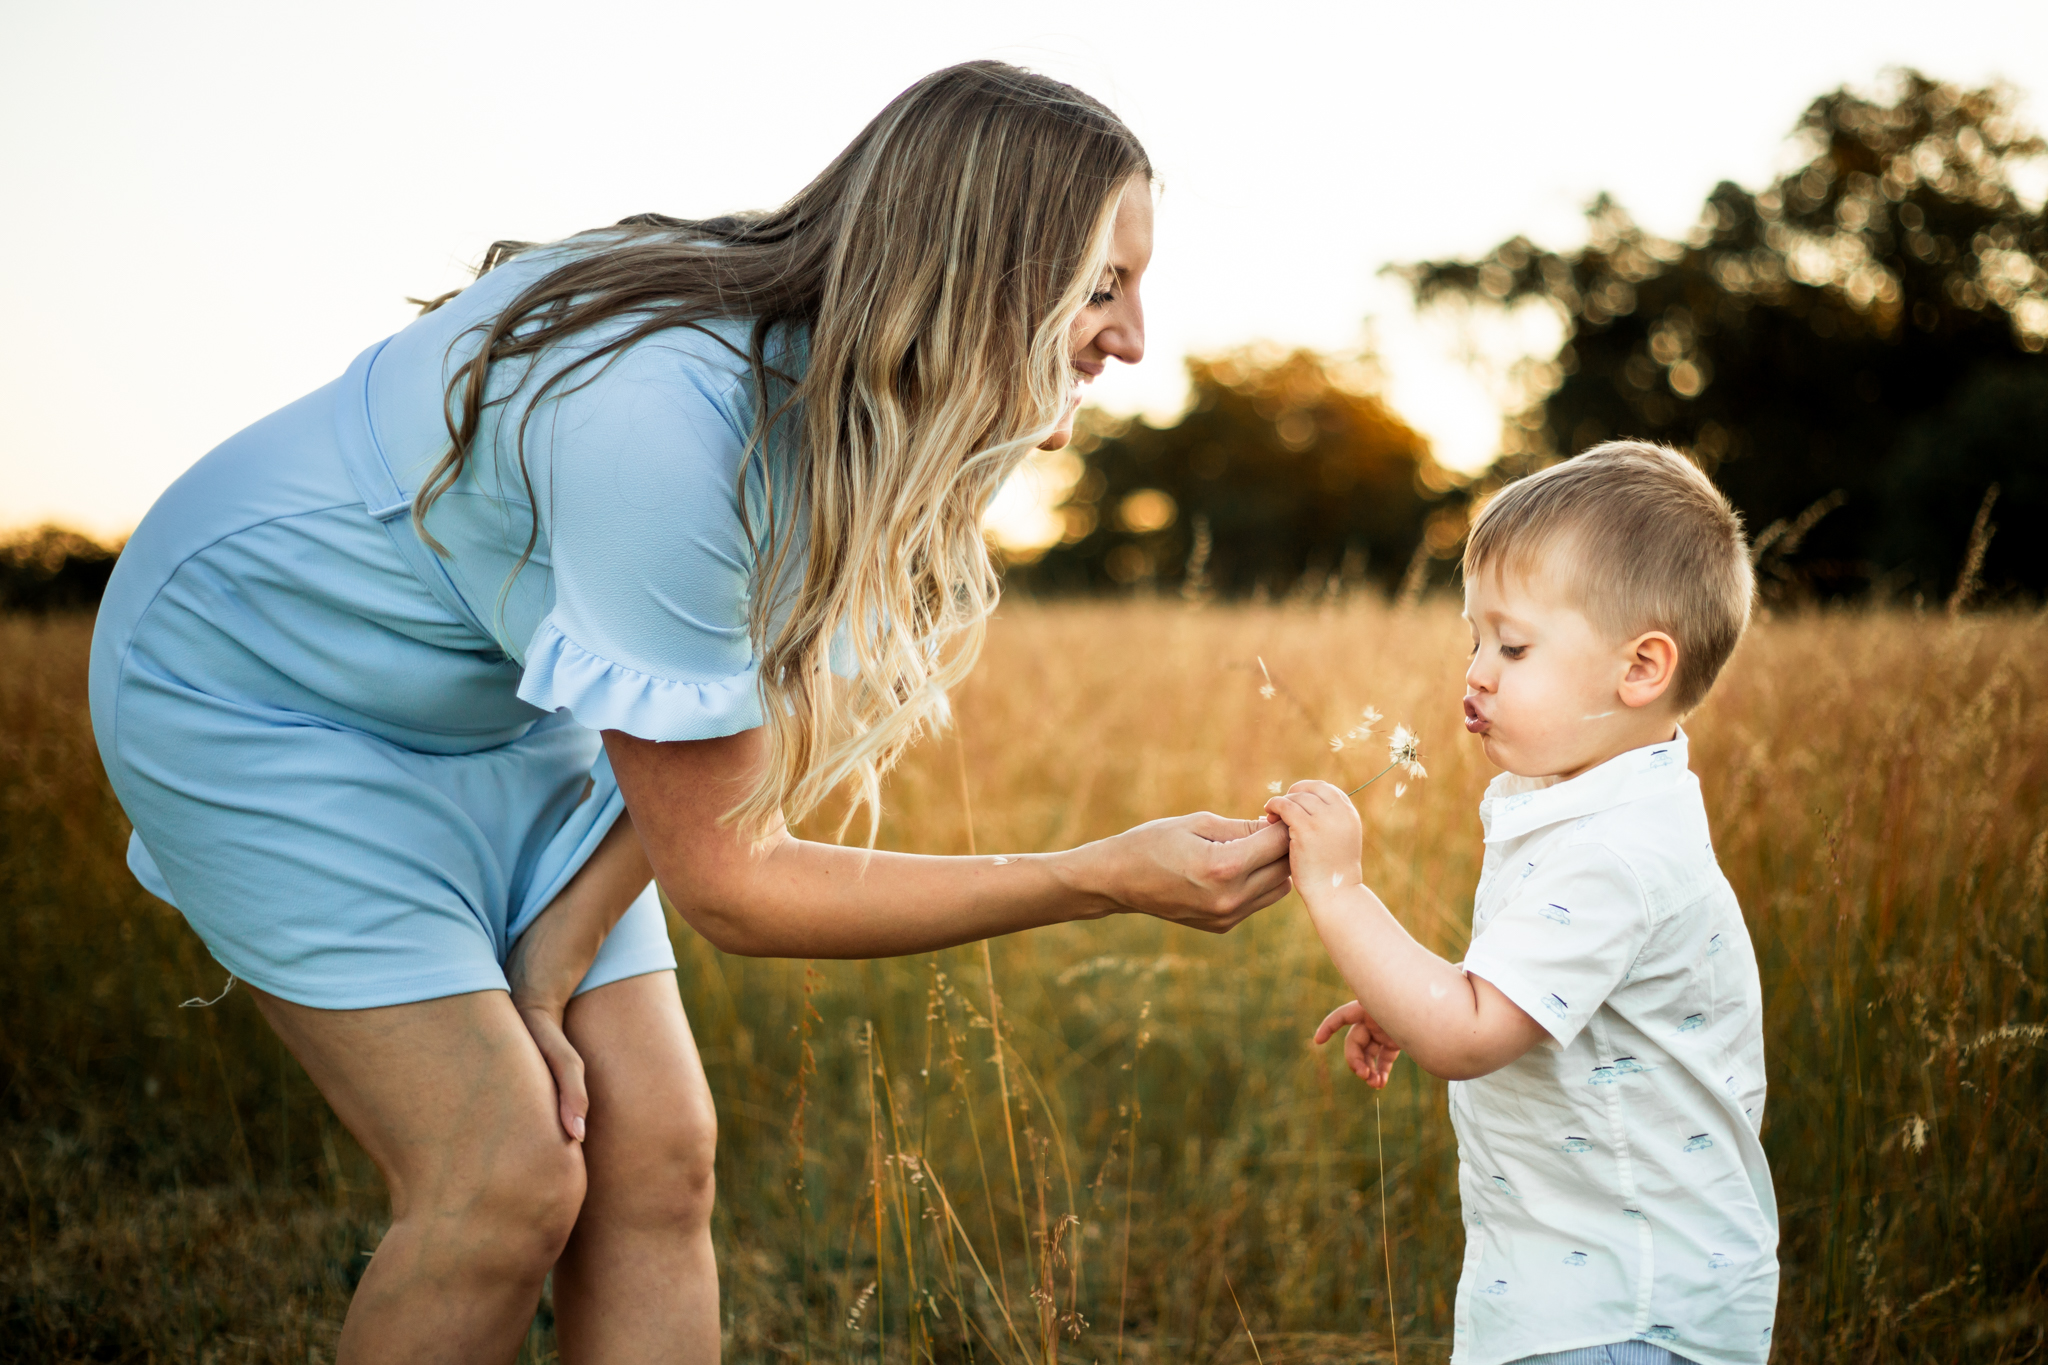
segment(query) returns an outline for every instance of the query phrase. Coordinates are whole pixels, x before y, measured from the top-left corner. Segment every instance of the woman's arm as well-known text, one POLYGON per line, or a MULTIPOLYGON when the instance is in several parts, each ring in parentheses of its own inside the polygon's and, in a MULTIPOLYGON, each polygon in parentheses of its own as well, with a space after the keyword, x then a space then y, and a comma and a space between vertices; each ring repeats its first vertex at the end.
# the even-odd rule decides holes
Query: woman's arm
POLYGON ((614 730, 604 733, 611 764, 656 877, 681 915, 713 944, 728 952, 756 956, 862 958, 921 952, 1048 924, 1135 910, 1218 934, 1287 894, 1287 832, 1280 826, 1203 814, 1160 820, 1064 853, 949 858, 876 852, 800 840, 782 828, 750 844, 719 819, 738 799, 764 753, 765 734, 757 729, 720 739, 655 744, 614 730))
POLYGON ((589 1100, 580 1055, 567 1038, 563 1021, 569 1001, 594 962, 605 938, 653 876, 629 815, 622 815, 570 881, 514 943, 505 967, 510 996, 557 1082, 560 1119, 565 1131, 579 1142, 584 1137, 589 1100))

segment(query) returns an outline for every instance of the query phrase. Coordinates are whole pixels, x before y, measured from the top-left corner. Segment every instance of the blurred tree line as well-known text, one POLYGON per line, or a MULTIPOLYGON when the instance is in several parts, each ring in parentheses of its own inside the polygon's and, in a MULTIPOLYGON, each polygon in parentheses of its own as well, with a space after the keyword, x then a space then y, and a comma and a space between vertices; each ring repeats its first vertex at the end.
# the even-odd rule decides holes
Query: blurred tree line
MULTIPOLYGON (((1307 354, 1194 363, 1194 404, 1175 426, 1099 425, 1066 508, 1067 538, 1011 575, 1021 586, 1072 590, 1143 581, 1178 587, 1200 566, 1189 592, 1304 589, 1354 563, 1359 574, 1391 586, 1455 549, 1468 507, 1501 481, 1615 436, 1650 438, 1692 451, 1747 517, 1768 586, 1824 595, 1952 592, 1976 526, 2037 527, 2048 515, 2048 224, 2019 188, 2048 146, 2016 120, 2010 88, 1960 89, 1908 70, 1881 99, 1842 89, 1815 99, 1793 133, 1801 163, 1760 192, 1724 182, 1709 195, 1699 226, 1682 242, 1655 239, 1606 196, 1590 207, 1588 244, 1560 254, 1515 237, 1479 259, 1396 266, 1422 306, 1459 309, 1550 307, 1564 326, 1558 353, 1521 366, 1527 408, 1510 417, 1496 464, 1469 483, 1447 474, 1385 404, 1307 354)), ((2023 528, 1991 539, 1980 570, 1990 592, 2039 596, 2048 586, 2048 536, 2023 528)))
POLYGON ((99 602, 119 552, 119 545, 108 547, 77 533, 46 525, 0 537, 0 610, 44 613, 55 610, 91 609, 99 602))
POLYGON ((1190 597, 1325 590, 1371 580, 1391 588, 1427 541, 1446 551, 1462 535, 1462 516, 1451 496, 1464 481, 1435 463, 1427 443, 1378 396, 1378 377, 1366 362, 1343 362, 1301 349, 1287 354, 1247 350, 1216 358, 1189 360, 1192 405, 1173 427, 1107 422, 1092 412, 1075 437, 1083 471, 1059 510, 1066 527, 1062 542, 1036 561, 1011 565, 1010 581, 1033 590, 1076 591, 1103 585, 1166 584, 1190 597))

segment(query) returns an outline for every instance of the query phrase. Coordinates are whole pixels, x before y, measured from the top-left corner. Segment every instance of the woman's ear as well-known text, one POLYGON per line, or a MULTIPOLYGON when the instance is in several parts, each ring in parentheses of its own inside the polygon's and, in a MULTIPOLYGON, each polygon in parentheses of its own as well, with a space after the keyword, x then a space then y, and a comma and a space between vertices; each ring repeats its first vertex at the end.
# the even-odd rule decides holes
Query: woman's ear
POLYGON ((1654 703, 1667 693, 1675 679, 1679 658, 1678 646, 1671 636, 1661 631, 1651 631, 1639 637, 1627 646, 1627 667, 1619 688, 1619 699, 1630 708, 1640 708, 1654 703))

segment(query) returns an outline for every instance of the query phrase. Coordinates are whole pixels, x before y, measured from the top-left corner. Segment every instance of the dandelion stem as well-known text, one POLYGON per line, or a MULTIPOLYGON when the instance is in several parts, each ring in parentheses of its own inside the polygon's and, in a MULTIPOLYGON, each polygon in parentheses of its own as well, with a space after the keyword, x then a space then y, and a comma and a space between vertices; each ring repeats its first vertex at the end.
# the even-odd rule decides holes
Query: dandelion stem
POLYGON ((1398 766, 1398 762, 1393 762, 1365 782, 1347 792, 1347 797, 1355 795, 1381 778, 1398 766))

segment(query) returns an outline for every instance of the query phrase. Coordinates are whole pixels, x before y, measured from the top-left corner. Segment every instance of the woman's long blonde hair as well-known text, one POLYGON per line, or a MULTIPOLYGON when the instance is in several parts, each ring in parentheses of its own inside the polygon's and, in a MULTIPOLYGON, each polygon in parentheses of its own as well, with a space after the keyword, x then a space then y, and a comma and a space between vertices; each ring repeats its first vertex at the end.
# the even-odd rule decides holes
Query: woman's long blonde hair
MULTIPOLYGON (((449 450, 417 491, 414 524, 465 472, 486 407, 490 366, 535 358, 555 341, 616 318, 630 323, 584 359, 535 386, 517 431, 522 476, 526 422, 550 392, 651 334, 728 317, 753 322, 748 355, 757 415, 740 476, 742 514, 756 561, 748 617, 769 744, 765 767, 729 816, 752 835, 803 817, 844 783, 875 837, 882 775, 929 724, 945 719, 947 691, 970 673, 1000 588, 979 521, 1002 481, 1055 429, 1072 390, 1069 328, 1104 276, 1115 209, 1131 178, 1151 175, 1144 149, 1108 108, 1068 85, 998 62, 973 62, 934 72, 895 98, 814 181, 778 210, 697 221, 644 214, 586 239, 591 245, 531 286, 480 331, 483 344, 448 385, 449 450), (770 361, 776 332, 801 337, 808 360, 794 376, 770 361), (770 433, 792 430, 794 450, 771 458, 770 433), (846 652, 838 680, 829 667, 835 638, 846 652)), ((499 242, 485 260, 485 271, 528 245, 499 242)), ((525 556, 538 544, 537 509, 525 556)))

